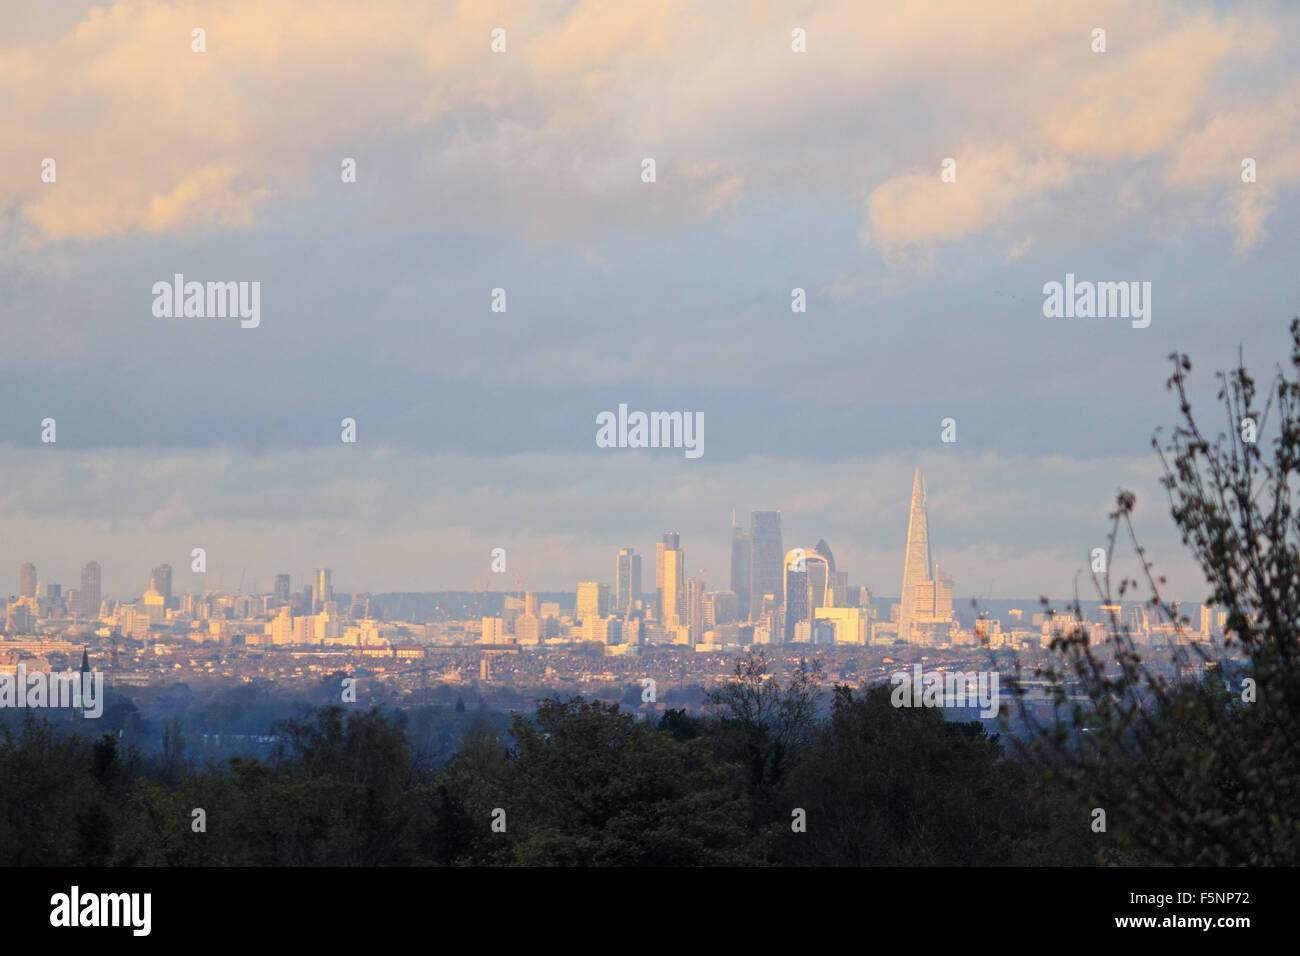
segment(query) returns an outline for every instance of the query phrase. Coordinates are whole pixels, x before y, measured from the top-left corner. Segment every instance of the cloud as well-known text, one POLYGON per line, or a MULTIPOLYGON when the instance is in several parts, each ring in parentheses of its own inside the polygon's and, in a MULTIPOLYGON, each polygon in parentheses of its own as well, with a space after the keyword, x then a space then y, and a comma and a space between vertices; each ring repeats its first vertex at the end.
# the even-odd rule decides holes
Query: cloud
POLYGON ((1146 158, 1163 160, 1170 183, 1204 182, 1195 157, 1232 115, 1235 82, 1274 104, 1237 124, 1266 134, 1270 174, 1287 179, 1299 153, 1291 75, 1276 53, 1294 45, 1300 14, 1284 10, 1190 11, 1172 0, 1020 6, 929 0, 882 11, 846 1, 789 11, 663 2, 448 4, 343 0, 326 8, 301 0, 179 3, 126 0, 84 12, 77 23, 47 4, 0 47, 0 89, 23 90, 0 101, 0 207, 16 208, 36 241, 255 230, 273 208, 338 193, 340 158, 354 156, 380 207, 410 223, 434 215, 469 226, 513 229, 540 241, 594 242, 624 229, 700 220, 753 197, 823 195, 865 204, 863 231, 888 260, 935 265, 926 245, 950 243, 1013 223, 1040 201, 1068 211, 1072 182, 1146 158), (959 159, 959 187, 939 191, 936 162, 949 154, 959 159), (1109 27, 1109 52, 1089 51, 1091 26, 1104 21, 1109 27), (661 179, 650 189, 638 179, 644 156, 658 159, 661 179), (790 27, 796 21, 808 29, 808 53, 790 52, 790 27), (49 155, 59 162, 58 184, 40 183, 39 161, 49 155), (490 53, 489 30, 507 28, 508 52, 490 53), (206 29, 208 52, 191 52, 191 29, 206 29))
POLYGON ((887 252, 895 247, 934 242, 952 242, 1000 221, 1027 199, 1064 185, 1073 177, 1070 167, 1060 159, 1024 159, 1011 148, 987 144, 962 150, 955 158, 957 178, 955 182, 941 182, 938 165, 932 170, 919 170, 890 180, 873 191, 867 201, 870 231, 863 236, 864 243, 874 241, 887 252))

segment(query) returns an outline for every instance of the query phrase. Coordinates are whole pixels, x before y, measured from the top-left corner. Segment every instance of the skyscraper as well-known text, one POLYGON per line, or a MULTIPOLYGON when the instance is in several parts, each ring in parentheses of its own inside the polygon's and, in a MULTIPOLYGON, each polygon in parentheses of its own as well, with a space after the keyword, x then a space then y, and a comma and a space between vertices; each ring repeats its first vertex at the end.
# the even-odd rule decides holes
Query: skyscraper
POLYGON ((687 612, 687 596, 685 587, 684 558, 684 551, 679 548, 665 548, 663 557, 664 583, 662 600, 664 608, 662 621, 669 626, 679 626, 686 622, 687 612))
POLYGON ((778 603, 782 598, 784 587, 782 571, 784 551, 782 545, 780 511, 751 511, 750 543, 751 547, 749 599, 749 616, 751 620, 758 620, 762 614, 765 595, 772 595, 778 603))
POLYGON ((37 570, 34 564, 28 562, 20 566, 19 597, 38 598, 38 583, 37 570))
POLYGON ((815 552, 825 558, 830 572, 836 572, 835 559, 828 543, 825 539, 820 539, 815 547, 815 552))
POLYGON ((81 584, 79 594, 80 612, 83 616, 92 617, 97 615, 101 604, 101 567, 98 562, 92 561, 83 566, 81 573, 81 584))
POLYGON ((291 601, 291 587, 289 574, 277 574, 275 577, 274 592, 274 602, 277 607, 288 605, 291 601))
POLYGON ((333 600, 333 595, 330 569, 315 569, 315 587, 313 591, 313 614, 324 610, 325 603, 333 600))
POLYGON ((817 550, 795 549, 787 553, 784 560, 784 579, 783 601, 785 609, 785 629, 784 640, 788 642, 794 639, 797 623, 814 621, 816 609, 824 606, 830 572, 828 559, 817 550))
POLYGON ((905 642, 916 642, 912 633, 912 625, 916 616, 917 588, 922 582, 930 580, 933 566, 929 539, 925 484, 919 466, 915 472, 910 509, 902 588, 900 597, 899 638, 905 642))
POLYGON ((642 560, 632 547, 619 550, 617 562, 616 593, 616 613, 622 616, 629 614, 641 595, 642 560))
POLYGON ((736 524, 733 510, 730 573, 730 588, 737 595, 739 603, 739 614, 744 618, 748 618, 750 613, 750 541, 748 533, 736 524))
POLYGON ((656 601, 657 619, 661 622, 667 622, 672 615, 681 614, 685 608, 681 606, 682 598, 684 555, 680 548, 680 535, 675 532, 665 532, 661 542, 656 544, 656 601), (671 574, 667 570, 671 567, 671 574))
POLYGON ((579 582, 577 588, 575 619, 582 621, 593 619, 602 618, 608 615, 610 598, 608 585, 595 582, 579 582))
POLYGON ((166 563, 154 568, 151 573, 151 588, 159 592, 163 596, 165 604, 170 604, 172 596, 172 567, 166 563))
POLYGON ((705 582, 702 578, 692 577, 686 582, 685 595, 685 622, 688 628, 690 644, 695 645, 701 643, 703 639, 704 627, 704 608, 705 582))

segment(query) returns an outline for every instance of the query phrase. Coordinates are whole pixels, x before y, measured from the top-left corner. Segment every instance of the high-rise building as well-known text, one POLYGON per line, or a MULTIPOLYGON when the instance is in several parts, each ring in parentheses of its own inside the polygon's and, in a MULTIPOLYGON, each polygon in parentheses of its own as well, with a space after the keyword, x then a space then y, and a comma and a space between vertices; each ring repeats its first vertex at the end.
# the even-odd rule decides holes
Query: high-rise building
POLYGON ((689 642, 694 645, 702 642, 704 630, 704 607, 705 581, 700 578, 692 577, 686 582, 685 595, 685 622, 689 630, 689 642))
POLYGON ((642 563, 641 557, 632 547, 619 550, 617 562, 616 593, 615 608, 617 615, 627 616, 634 608, 641 595, 642 563))
POLYGON ((313 612, 318 613, 323 609, 326 602, 333 600, 333 593, 331 579, 331 569, 315 569, 315 587, 313 591, 313 612))
POLYGON ((98 615, 101 603, 101 567, 98 562, 92 561, 83 566, 81 573, 81 584, 79 594, 80 614, 90 618, 98 615))
POLYGON ((825 539, 820 539, 815 546, 815 552, 826 559, 830 572, 834 573, 836 570, 835 559, 828 543, 825 539))
POLYGON ((733 510, 730 570, 730 588, 738 597, 740 610, 739 614, 748 619, 750 611, 750 539, 748 533, 736 524, 733 510))
POLYGON ((656 603, 657 619, 661 622, 667 622, 670 617, 680 618, 685 612, 684 573, 684 553, 680 547, 680 535, 675 532, 667 532, 656 546, 656 584, 657 588, 656 603))
POLYGON ((913 638, 916 643, 933 644, 947 643, 953 618, 952 602, 953 580, 951 576, 943 572, 936 566, 934 576, 918 582, 915 588, 915 599, 911 624, 913 638))
POLYGON ((915 642, 912 631, 912 625, 916 615, 917 586, 924 581, 930 580, 933 566, 929 539, 925 484, 919 466, 915 470, 910 509, 899 617, 899 639, 905 642, 915 642))
POLYGON ((278 607, 289 605, 291 601, 291 587, 289 574, 276 574, 275 579, 273 596, 275 605, 278 607))
POLYGON ((832 571, 830 575, 830 586, 831 594, 827 598, 822 606, 829 607, 848 607, 857 605, 857 595, 850 593, 847 572, 837 571, 832 571))
POLYGON ((172 598, 172 567, 166 563, 152 569, 150 587, 163 596, 165 604, 169 605, 172 598))
POLYGON ((749 599, 749 615, 751 620, 758 621, 763 613, 765 596, 771 595, 775 602, 780 602, 784 587, 782 570, 784 553, 782 545, 780 511, 751 511, 750 543, 751 547, 749 599))
POLYGON ((662 590, 663 615, 662 620, 665 624, 675 626, 684 624, 686 615, 685 562, 684 551, 679 548, 665 548, 663 555, 663 568, 664 584, 662 590))
POLYGON ((737 596, 733 590, 707 592, 704 597, 704 625, 706 629, 725 624, 736 622, 739 615, 739 605, 737 596))
POLYGON ((610 598, 610 590, 608 585, 595 582, 579 582, 577 588, 577 597, 575 613, 575 620, 584 621, 594 618, 603 618, 609 614, 610 598))
POLYGON ((38 581, 37 570, 34 564, 28 562, 20 566, 19 597, 38 598, 38 581))
POLYGON ((816 550, 794 549, 786 554, 784 562, 784 575, 783 602, 785 609, 785 641, 791 641, 799 623, 813 621, 815 609, 823 606, 828 587, 830 571, 828 559, 816 550))

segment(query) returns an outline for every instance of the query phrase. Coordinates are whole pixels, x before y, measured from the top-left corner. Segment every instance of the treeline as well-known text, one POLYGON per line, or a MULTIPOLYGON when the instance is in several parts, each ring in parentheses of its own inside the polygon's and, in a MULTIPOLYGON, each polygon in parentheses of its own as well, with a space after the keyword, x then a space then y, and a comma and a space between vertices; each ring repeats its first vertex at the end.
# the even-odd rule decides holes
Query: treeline
POLYGON ((786 685, 769 676, 762 655, 749 655, 739 662, 735 679, 709 695, 705 716, 670 710, 655 724, 612 705, 576 698, 543 702, 532 716, 517 715, 507 733, 480 717, 471 724, 451 762, 435 770, 413 750, 402 713, 327 706, 276 727, 276 747, 266 759, 231 758, 224 766, 195 767, 176 724, 168 727, 160 750, 146 756, 109 734, 93 739, 57 733, 35 718, 0 739, 0 862, 9 865, 555 865, 638 866, 756 865, 1071 865, 1118 859, 1110 840, 1090 828, 1087 807, 1018 760, 1008 759, 999 740, 978 724, 947 723, 936 709, 892 707, 889 688, 837 689, 819 717, 813 673, 800 670, 786 685))

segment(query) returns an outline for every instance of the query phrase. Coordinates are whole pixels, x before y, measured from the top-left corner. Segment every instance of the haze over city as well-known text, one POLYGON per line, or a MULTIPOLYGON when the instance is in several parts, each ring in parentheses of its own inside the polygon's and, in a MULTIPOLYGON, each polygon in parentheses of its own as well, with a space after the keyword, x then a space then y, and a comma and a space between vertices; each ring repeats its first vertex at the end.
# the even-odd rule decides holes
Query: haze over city
POLYGON ((841 2, 806 17, 807 55, 792 55, 787 13, 727 6, 668 17, 659 4, 574 8, 346 4, 311 13, 311 35, 293 31, 301 4, 215 6, 202 11, 211 49, 191 52, 192 10, 159 4, 42 4, 14 13, 0 42, 0 88, 11 89, 0 147, 0 284, 5 343, 0 355, 0 569, 29 560, 66 582, 91 558, 103 562, 105 590, 131 595, 159 561, 183 570, 194 546, 207 549, 210 578, 231 588, 243 574, 266 589, 280 570, 329 566, 357 592, 490 587, 489 553, 501 546, 529 588, 558 590, 605 573, 611 552, 679 530, 697 568, 723 568, 731 509, 779 509, 792 540, 830 540, 840 561, 877 594, 899 594, 908 486, 918 463, 930 481, 935 547, 963 595, 1068 596, 1120 487, 1135 491, 1142 539, 1184 599, 1205 597, 1168 518, 1149 437, 1177 414, 1164 383, 1174 348, 1193 355, 1199 397, 1213 398, 1212 372, 1237 358, 1266 369, 1284 349, 1297 238, 1279 225, 1296 212, 1300 127, 1295 110, 1300 11, 1285 4, 1112 3, 1004 9, 934 1, 886 12, 841 2), (699 412, 708 423, 705 453, 596 446, 596 415, 619 406, 699 412), (1045 318, 1042 288, 1066 278, 1151 282, 1149 327, 1114 318, 1045 318), (156 316, 152 286, 180 272, 198 281, 260 282, 260 321, 156 316), (513 24, 509 54, 480 62, 494 19, 513 24), (1112 40, 1104 55, 1090 49, 1089 32, 1103 20, 1112 40), (42 157, 58 161, 57 182, 41 181, 42 157), (343 419, 356 421, 356 443, 339 442, 343 419), (956 442, 940 443, 943 419, 956 420, 956 442), (58 442, 41 442, 44 419, 57 421, 58 442), (1258 180, 1243 182, 1243 157, 1258 161, 1258 180), (806 312, 791 311, 792 289, 805 290, 806 312), (642 180, 644 158, 658 160, 654 182, 642 180))

